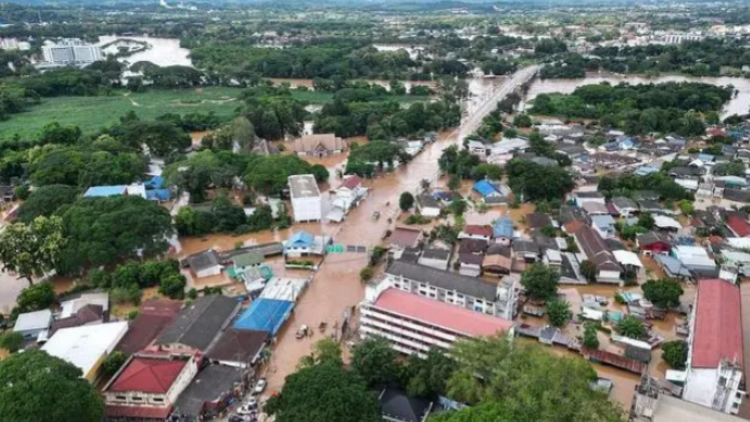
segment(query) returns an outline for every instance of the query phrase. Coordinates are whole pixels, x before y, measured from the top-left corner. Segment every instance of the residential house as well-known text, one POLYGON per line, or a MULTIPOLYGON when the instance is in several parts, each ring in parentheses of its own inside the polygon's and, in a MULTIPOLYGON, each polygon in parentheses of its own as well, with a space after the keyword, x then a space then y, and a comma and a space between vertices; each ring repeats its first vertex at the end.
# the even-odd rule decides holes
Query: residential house
POLYGON ((581 226, 573 234, 579 250, 587 259, 595 264, 597 269, 596 280, 601 283, 618 284, 621 282, 621 268, 613 254, 607 246, 599 232, 588 226, 581 226))
POLYGON ((606 205, 598 202, 585 202, 581 208, 591 217, 596 216, 606 215, 610 215, 610 211, 606 205))
POLYGON ((743 375, 744 360, 741 301, 740 288, 722 279, 701 279, 698 283, 697 294, 689 322, 689 335, 687 340, 689 349, 683 395, 683 399, 724 413, 737 414, 745 394, 743 375))
POLYGON ((299 155, 306 155, 320 158, 330 155, 342 153, 346 149, 346 145, 344 140, 334 134, 312 134, 306 135, 299 138, 295 139, 292 147, 293 151, 299 155))
POLYGON ((239 311, 241 307, 241 303, 232 298, 220 295, 210 295, 197 298, 192 305, 182 310, 177 318, 167 327, 163 331, 155 341, 155 345, 158 350, 174 353, 184 353, 191 354, 196 351, 205 352, 218 334, 227 327, 231 320, 239 311))
POLYGON ((505 246, 510 246, 514 236, 514 224, 511 219, 506 217, 502 217, 497 220, 494 225, 492 230, 495 243, 505 246))
POLYGON ((486 157, 489 151, 487 145, 480 141, 475 140, 467 141, 467 150, 471 153, 480 157, 486 157))
POLYGON ((233 256, 232 259, 234 265, 235 273, 240 274, 244 272, 250 268, 256 268, 263 264, 265 260, 264 256, 261 252, 255 251, 249 251, 233 256))
POLYGON ((611 202, 613 207, 617 212, 619 216, 627 217, 639 212, 640 210, 638 206, 634 201, 629 198, 625 197, 614 197, 611 202))
POLYGON ((378 397, 383 420, 390 422, 426 422, 433 408, 433 402, 424 399, 411 397, 400 391, 390 388, 385 388, 380 393, 378 397))
POLYGON ((664 208, 658 201, 652 200, 639 200, 638 203, 641 212, 646 212, 656 214, 660 214, 665 212, 664 208))
POLYGON ((582 209, 578 207, 567 205, 561 205, 560 211, 559 220, 561 224, 566 225, 571 222, 576 221, 581 222, 585 224, 590 224, 590 219, 586 213, 582 209))
POLYGON ((482 262, 482 272, 486 275, 502 276, 510 273, 512 269, 512 260, 511 258, 512 254, 509 247, 498 244, 494 244, 489 246, 482 262))
POLYGON ((137 355, 129 357, 125 363, 105 386, 102 393, 105 401, 105 414, 108 420, 139 420, 164 421, 169 417, 178 398, 198 372, 201 362, 200 355, 175 356, 159 354, 157 355, 137 355))
POLYGON ((611 215, 607 214, 608 215, 595 215, 591 217, 593 229, 597 231, 601 237, 605 239, 614 237, 616 233, 615 224, 616 223, 614 219, 611 215))
POLYGON ((288 177, 288 181, 294 220, 296 222, 320 221, 322 218, 322 201, 320 192, 314 176, 310 174, 304 175, 294 175, 288 177))
POLYGON ((491 240, 493 234, 493 230, 491 226, 487 225, 465 225, 463 230, 459 234, 458 239, 478 239, 487 242, 491 240))
POLYGON ((570 145, 564 144, 557 147, 556 150, 559 153, 566 156, 572 160, 577 160, 583 157, 588 156, 588 152, 583 146, 577 145, 570 145))
POLYGON ((436 191, 433 193, 433 197, 444 205, 447 206, 451 204, 456 198, 460 199, 460 195, 454 192, 450 191, 436 191))
POLYGON ((599 203, 603 205, 605 204, 605 199, 604 195, 597 191, 578 191, 571 194, 572 199, 578 207, 582 207, 586 202, 594 202, 599 203))
POLYGON ((447 270, 449 265, 451 255, 451 251, 447 249, 430 248, 426 248, 418 258, 416 262, 419 264, 440 270, 447 270))
POLYGON ((677 259, 671 256, 663 254, 653 254, 654 260, 664 272, 667 277, 683 280, 691 279, 692 275, 689 268, 677 259))
POLYGON ((700 246, 678 245, 672 248, 671 255, 679 261, 692 272, 702 277, 716 277, 718 274, 718 267, 715 262, 715 260, 711 258, 705 248, 700 246))
POLYGON ((750 223, 745 219, 738 215, 734 214, 728 216, 725 222, 726 227, 737 237, 750 237, 750 223))
POLYGON ((331 210, 327 216, 328 220, 339 222, 343 220, 344 216, 367 194, 367 189, 362 187, 362 179, 356 175, 347 175, 344 179, 340 186, 333 191, 331 206, 331 210))
POLYGON ((422 216, 430 218, 435 218, 439 216, 441 212, 441 208, 439 202, 432 195, 424 194, 416 196, 416 205, 419 212, 422 216))
POLYGON ((248 386, 247 380, 248 374, 248 369, 225 365, 211 364, 202 368, 192 381, 179 397, 174 406, 172 419, 182 421, 204 421, 219 417, 227 408, 230 404, 239 401, 243 397, 248 386))
POLYGON ((473 238, 464 238, 460 240, 459 247, 458 261, 460 265, 459 271, 461 275, 476 277, 481 275, 482 263, 485 252, 488 246, 488 242, 485 240, 473 238))
POLYGON ((325 254, 325 247, 332 242, 332 238, 325 236, 318 236, 306 231, 302 230, 295 233, 284 242, 283 247, 284 248, 283 253, 286 257, 296 258, 306 256, 321 256, 325 254))
POLYGON ((206 357, 214 363, 231 366, 245 368, 250 368, 260 361, 262 353, 269 338, 269 332, 260 330, 249 330, 230 328, 226 328, 221 334, 210 346, 206 353, 206 357))
POLYGON ((142 303, 138 310, 138 314, 134 320, 130 321, 128 332, 124 336, 117 345, 116 349, 128 355, 147 349, 162 331, 174 321, 178 316, 183 303, 175 300, 149 299, 142 303))
POLYGON ((730 188, 725 188, 723 192, 723 198, 728 201, 734 202, 738 204, 746 204, 750 203, 750 190, 746 190, 730 188))
POLYGON ((666 232, 676 232, 682 228, 681 224, 673 218, 662 215, 654 215, 654 227, 661 231, 666 232))
POLYGON ((642 253, 646 255, 668 254, 672 246, 671 240, 666 236, 657 232, 652 231, 647 233, 641 234, 636 236, 636 244, 642 253))
POLYGON ((390 252, 394 259, 399 259, 405 248, 415 248, 419 246, 423 239, 423 233, 421 229, 409 227, 396 227, 391 234, 388 241, 390 252))
POLYGON ((551 217, 545 213, 537 212, 533 212, 525 215, 526 224, 531 230, 537 229, 541 229, 550 226, 554 226, 554 223, 551 217))
POLYGON ((48 309, 47 309, 37 311, 19 314, 12 331, 22 334, 24 338, 28 340, 32 339, 37 340, 42 333, 45 340, 52 321, 52 312, 48 309))
POLYGON ((87 304, 77 309, 76 309, 74 313, 66 317, 57 319, 51 323, 49 332, 51 336, 58 330, 64 328, 77 327, 87 325, 92 325, 101 324, 108 321, 108 315, 103 306, 94 304, 87 304))
POLYGON ((519 239, 515 239, 512 243, 512 249, 514 261, 525 263, 532 263, 537 262, 540 258, 540 253, 539 246, 532 241, 519 239))
POLYGON ((196 278, 200 278, 219 275, 223 268, 220 261, 218 253, 213 249, 208 249, 208 250, 189 256, 187 260, 189 266, 196 278))
POLYGON ((4 204, 12 202, 16 200, 15 194, 15 190, 14 186, 4 185, 0 185, 0 204, 4 204))
POLYGON ((451 272, 439 270, 421 265, 395 261, 386 270, 384 279, 377 285, 379 290, 392 287, 451 304, 455 306, 507 319, 513 319, 518 298, 515 283, 510 279, 500 284, 491 283, 478 278, 464 276, 451 272))
POLYGON ((497 186, 486 180, 477 181, 473 186, 473 190, 477 192, 482 198, 485 203, 489 205, 498 205, 506 203, 509 201, 510 190, 502 186, 497 186))

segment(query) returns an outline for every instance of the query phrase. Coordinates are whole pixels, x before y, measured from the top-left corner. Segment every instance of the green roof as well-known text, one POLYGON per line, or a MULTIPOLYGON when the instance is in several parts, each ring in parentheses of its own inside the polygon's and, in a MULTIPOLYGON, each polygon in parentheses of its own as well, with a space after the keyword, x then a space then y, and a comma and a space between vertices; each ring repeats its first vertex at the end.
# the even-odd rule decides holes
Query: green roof
POLYGON ((247 252, 233 257, 234 265, 236 267, 245 267, 250 266, 259 265, 263 263, 265 258, 263 254, 259 252, 247 252))

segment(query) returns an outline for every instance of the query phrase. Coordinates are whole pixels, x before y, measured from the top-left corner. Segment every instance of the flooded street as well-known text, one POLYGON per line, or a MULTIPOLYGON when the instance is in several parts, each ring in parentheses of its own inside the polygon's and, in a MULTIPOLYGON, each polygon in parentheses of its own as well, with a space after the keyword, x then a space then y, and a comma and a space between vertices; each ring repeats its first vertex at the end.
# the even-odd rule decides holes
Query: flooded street
POLYGON ((723 118, 733 114, 747 114, 750 108, 750 79, 735 77, 693 77, 677 75, 669 75, 654 77, 624 76, 608 74, 600 75, 593 73, 582 79, 536 79, 532 84, 525 99, 524 107, 530 107, 529 101, 533 100, 538 94, 561 93, 567 94, 571 93, 580 86, 605 82, 615 85, 620 83, 637 84, 655 84, 669 82, 699 82, 721 86, 731 85, 740 92, 722 108, 721 117, 723 118))
POLYGON ((172 66, 176 65, 192 67, 192 60, 189 58, 190 50, 180 47, 180 39, 159 38, 136 36, 120 36, 109 35, 105 36, 100 36, 97 45, 104 45, 119 39, 122 40, 132 40, 149 44, 150 48, 126 57, 117 58, 121 62, 127 62, 131 64, 141 61, 148 61, 160 66, 172 66))

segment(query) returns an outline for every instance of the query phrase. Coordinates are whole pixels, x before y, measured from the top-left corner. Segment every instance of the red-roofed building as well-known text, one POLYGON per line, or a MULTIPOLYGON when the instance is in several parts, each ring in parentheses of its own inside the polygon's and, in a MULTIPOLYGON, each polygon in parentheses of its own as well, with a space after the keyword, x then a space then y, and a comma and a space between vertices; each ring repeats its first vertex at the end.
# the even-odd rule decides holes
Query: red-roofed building
POLYGON ((201 359, 200 355, 195 355, 189 358, 158 354, 135 355, 130 358, 104 388, 103 393, 105 400, 107 418, 116 418, 146 420, 164 420, 170 413, 173 405, 183 391, 190 383, 197 374, 201 359))
POLYGON ((689 349, 687 367, 687 376, 683 395, 684 399, 722 412, 736 414, 745 394, 741 389, 743 374, 743 342, 740 289, 735 285, 722 279, 701 279, 698 284, 697 296, 690 320, 690 334, 688 338, 689 349))
POLYGON ((140 306, 138 316, 130 323, 128 331, 118 344, 116 349, 128 355, 134 354, 148 348, 154 340, 178 315, 182 306, 182 302, 173 300, 151 299, 146 301, 140 306))
POLYGON ((489 242, 493 235, 493 231, 491 226, 487 225, 466 225, 462 231, 459 235, 459 239, 467 238, 484 240, 489 242))
POLYGON ((726 220, 726 225, 728 229, 738 237, 750 237, 750 223, 745 219, 737 215, 730 215, 726 220))
POLYGON ((378 294, 374 301, 367 301, 362 304, 360 315, 360 331, 365 335, 379 335, 389 340, 393 348, 401 353, 426 355, 429 350, 435 347, 446 351, 457 340, 480 336, 491 336, 503 331, 512 336, 514 325, 512 321, 474 311, 393 288, 387 288, 378 294))

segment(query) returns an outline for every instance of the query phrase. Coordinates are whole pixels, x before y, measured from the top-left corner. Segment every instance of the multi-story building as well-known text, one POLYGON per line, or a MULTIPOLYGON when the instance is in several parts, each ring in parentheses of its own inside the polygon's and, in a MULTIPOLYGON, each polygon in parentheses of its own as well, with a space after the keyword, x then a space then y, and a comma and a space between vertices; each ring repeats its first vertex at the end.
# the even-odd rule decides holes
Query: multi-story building
POLYGON ((445 303, 473 311, 512 320, 516 312, 517 302, 517 285, 513 277, 504 277, 499 284, 472 277, 462 276, 458 274, 404 261, 394 261, 388 268, 384 277, 373 289, 373 294, 391 287, 430 298, 445 303))
POLYGON ((743 376, 743 340, 740 291, 738 287, 722 279, 703 279, 699 281, 697 295, 690 320, 688 342, 689 348, 683 399, 724 413, 737 414, 745 392, 743 376))
POLYGON ((366 297, 360 308, 360 332, 363 337, 375 335, 383 337, 391 343, 392 348, 407 355, 416 353, 423 358, 433 348, 445 351, 449 349, 455 341, 478 336, 491 336, 503 331, 512 337, 514 325, 512 321, 484 314, 426 297, 414 294, 395 288, 380 289, 374 286, 368 286, 366 297))
POLYGON ((304 175, 297 175, 289 176, 288 181, 293 212, 295 222, 318 221, 322 220, 322 204, 321 195, 316 181, 313 175, 308 174, 304 175))
POLYGON ((42 46, 43 57, 45 62, 55 65, 79 65, 92 63, 104 59, 101 50, 97 45, 86 44, 79 39, 65 39, 58 43, 48 43, 42 46))

